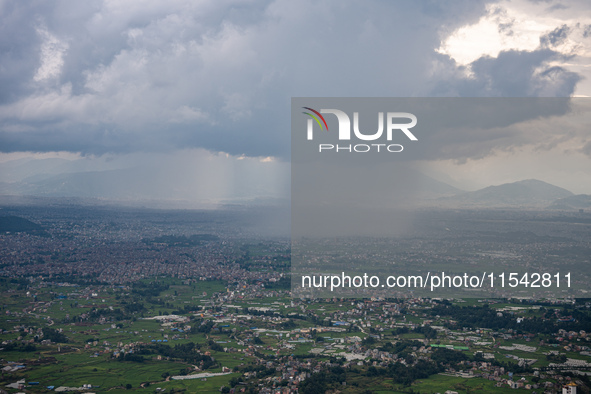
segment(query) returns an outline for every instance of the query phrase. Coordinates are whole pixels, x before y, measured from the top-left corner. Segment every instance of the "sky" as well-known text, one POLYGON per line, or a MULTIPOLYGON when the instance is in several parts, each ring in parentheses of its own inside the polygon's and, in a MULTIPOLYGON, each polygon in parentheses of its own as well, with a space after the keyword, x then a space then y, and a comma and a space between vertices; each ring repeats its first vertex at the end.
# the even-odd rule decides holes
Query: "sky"
MULTIPOLYGON (((296 97, 591 97, 591 5, 587 0, 440 1, 247 1, 73 1, 0 1, 0 193, 44 192, 126 199, 166 199, 215 203, 289 197, 290 125, 290 99, 296 97), (84 172, 85 184, 69 175, 84 172)), ((466 190, 535 177, 579 193, 591 194, 591 136, 560 130, 535 137, 525 131, 514 138, 491 138, 486 150, 464 150, 460 156, 434 156, 417 164, 425 173, 466 190)))

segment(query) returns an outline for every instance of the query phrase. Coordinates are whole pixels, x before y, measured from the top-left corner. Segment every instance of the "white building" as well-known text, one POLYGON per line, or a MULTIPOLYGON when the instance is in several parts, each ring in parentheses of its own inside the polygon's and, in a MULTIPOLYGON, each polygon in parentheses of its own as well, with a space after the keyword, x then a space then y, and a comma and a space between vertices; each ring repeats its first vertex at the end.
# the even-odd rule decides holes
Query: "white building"
POLYGON ((577 392, 577 388, 576 384, 571 382, 572 383, 566 384, 568 385, 563 386, 562 390, 562 394, 576 394, 577 392))

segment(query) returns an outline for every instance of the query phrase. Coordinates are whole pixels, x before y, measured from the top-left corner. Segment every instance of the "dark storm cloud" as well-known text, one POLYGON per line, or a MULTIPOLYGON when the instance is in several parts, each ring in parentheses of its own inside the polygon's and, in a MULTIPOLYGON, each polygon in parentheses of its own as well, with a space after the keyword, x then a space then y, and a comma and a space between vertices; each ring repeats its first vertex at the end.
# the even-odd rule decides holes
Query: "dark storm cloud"
POLYGON ((31 90, 26 82, 31 79, 38 65, 38 55, 34 48, 40 44, 40 39, 35 30, 35 21, 34 16, 27 4, 20 2, 9 3, 5 2, 0 4, 1 21, 0 26, 0 87, 0 105, 12 101, 17 100, 31 90))
POLYGON ((540 49, 533 51, 520 51, 514 50, 501 52, 496 58, 488 57, 483 57, 473 62, 470 68, 471 74, 469 78, 462 75, 453 76, 446 81, 439 82, 433 92, 438 95, 473 97, 567 97, 571 95, 577 83, 581 78, 578 74, 566 70, 560 67, 546 65, 549 61, 562 59, 563 56, 554 51, 547 49, 540 49))
POLYGON ((466 96, 569 96, 579 77, 562 69, 543 66, 558 56, 550 50, 502 53, 497 59, 481 58, 472 64, 473 77, 466 77, 452 60, 435 52, 444 37, 462 25, 476 22, 485 12, 486 1, 355 2, 329 1, 314 2, 269 1, 265 2, 222 1, 124 2, 98 1, 4 2, 0 15, 0 82, 0 148, 3 152, 64 150, 86 153, 149 151, 194 147, 253 156, 289 156, 289 105, 291 96, 420 96, 441 95, 466 96))

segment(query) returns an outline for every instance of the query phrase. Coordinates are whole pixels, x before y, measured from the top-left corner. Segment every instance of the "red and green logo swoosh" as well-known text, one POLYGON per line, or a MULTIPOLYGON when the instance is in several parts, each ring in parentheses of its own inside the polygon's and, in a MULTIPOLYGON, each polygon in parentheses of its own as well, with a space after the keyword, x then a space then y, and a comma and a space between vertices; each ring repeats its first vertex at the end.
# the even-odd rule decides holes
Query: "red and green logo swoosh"
POLYGON ((321 119, 325 126, 327 131, 328 131, 328 127, 326 122, 323 116, 317 111, 311 108, 307 107, 303 107, 303 108, 312 112, 313 112, 313 114, 308 112, 301 112, 303 113, 310 116, 311 117, 318 123, 321 128, 322 130, 323 128, 321 121, 320 123, 320 119, 321 119))

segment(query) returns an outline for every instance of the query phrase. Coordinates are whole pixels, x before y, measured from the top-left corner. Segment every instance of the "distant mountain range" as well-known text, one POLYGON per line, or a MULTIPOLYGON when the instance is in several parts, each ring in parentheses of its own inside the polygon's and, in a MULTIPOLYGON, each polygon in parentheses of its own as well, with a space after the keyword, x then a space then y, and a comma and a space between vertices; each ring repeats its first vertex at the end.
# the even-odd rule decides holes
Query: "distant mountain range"
POLYGON ((439 201, 446 205, 460 205, 464 207, 496 207, 519 208, 546 208, 558 200, 572 197, 573 193, 567 190, 539 180, 531 179, 512 183, 508 183, 496 186, 491 186, 475 191, 462 193, 454 196, 439 199, 439 201))
POLYGON ((141 202, 151 206, 166 202, 188 207, 199 206, 215 206, 226 203, 238 203, 279 198, 264 177, 253 180, 246 168, 235 166, 228 169, 229 177, 222 178, 207 171, 195 171, 190 167, 156 163, 145 165, 135 165, 123 162, 112 163, 105 159, 99 163, 90 160, 40 159, 20 159, 0 164, 0 195, 9 196, 26 196, 59 198, 63 197, 119 201, 129 203, 141 202))
POLYGON ((417 171, 412 171, 408 173, 417 181, 420 192, 420 198, 424 200, 431 200, 444 197, 449 197, 465 193, 465 191, 457 188, 446 183, 435 179, 429 176, 423 174, 417 171))
MULTIPOLYGON (((30 160, 23 159, 2 164, 0 174, 0 195, 9 196, 33 196, 37 197, 102 199, 118 201, 144 200, 153 202, 178 201, 189 201, 202 199, 200 191, 210 188, 212 180, 187 178, 190 172, 181 172, 173 176, 156 168, 115 168, 104 170, 92 168, 84 162, 56 159, 30 160)), ((510 208, 568 210, 591 209, 591 195, 575 195, 566 189, 535 179, 526 180, 494 186, 489 186, 479 190, 466 192, 411 168, 404 168, 404 175, 415 183, 416 188, 407 197, 415 200, 420 205, 426 207, 457 208, 510 208)), ((230 204, 248 204, 255 196, 266 196, 265 190, 253 190, 253 186, 246 181, 240 182, 241 177, 237 176, 234 180, 240 184, 233 186, 233 196, 225 201, 230 204)))

